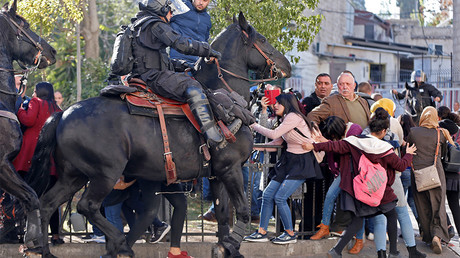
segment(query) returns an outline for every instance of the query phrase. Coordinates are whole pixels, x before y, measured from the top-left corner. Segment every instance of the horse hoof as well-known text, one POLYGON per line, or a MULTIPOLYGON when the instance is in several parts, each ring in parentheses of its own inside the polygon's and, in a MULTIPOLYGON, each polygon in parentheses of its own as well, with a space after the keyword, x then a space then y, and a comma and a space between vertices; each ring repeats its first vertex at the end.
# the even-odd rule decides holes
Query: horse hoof
POLYGON ((225 258, 225 256, 226 252, 224 247, 221 245, 217 244, 213 246, 211 256, 213 258, 225 258))

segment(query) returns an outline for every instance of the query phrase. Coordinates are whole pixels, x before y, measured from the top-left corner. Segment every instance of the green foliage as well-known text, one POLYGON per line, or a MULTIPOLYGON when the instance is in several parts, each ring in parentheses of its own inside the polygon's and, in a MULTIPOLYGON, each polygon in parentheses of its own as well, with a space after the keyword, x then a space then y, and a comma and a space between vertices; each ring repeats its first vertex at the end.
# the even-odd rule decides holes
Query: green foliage
MULTIPOLYGON (((266 37, 271 44, 281 52, 285 53, 294 49, 298 51, 306 51, 320 28, 320 24, 323 17, 319 15, 304 16, 304 12, 316 8, 320 0, 298 0, 294 1, 290 0, 214 0, 212 6, 209 10, 212 20, 213 27, 211 34, 215 36, 232 22, 232 17, 242 11, 247 19, 256 30, 266 37)), ((294 62, 298 61, 299 57, 294 57, 294 62)))
POLYGON ((135 16, 138 11, 138 7, 136 1, 128 0, 98 0, 98 15, 100 23, 100 34, 99 38, 101 51, 100 53, 102 60, 109 60, 111 56, 114 42, 116 35, 119 31, 120 25, 126 25, 130 23, 130 19, 135 16))
POLYGON ((47 36, 54 32, 57 26, 60 26, 68 29, 73 27, 72 23, 79 22, 83 19, 82 7, 83 9, 85 3, 81 0, 23 0, 18 2, 18 13, 28 20, 33 30, 38 32, 41 36, 47 36))

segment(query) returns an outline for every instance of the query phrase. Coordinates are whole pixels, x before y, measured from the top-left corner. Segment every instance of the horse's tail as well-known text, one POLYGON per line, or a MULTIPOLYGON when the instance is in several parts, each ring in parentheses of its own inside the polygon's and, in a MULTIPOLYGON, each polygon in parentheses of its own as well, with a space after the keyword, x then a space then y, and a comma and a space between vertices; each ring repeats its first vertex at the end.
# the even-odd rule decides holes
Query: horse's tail
POLYGON ((39 197, 42 195, 47 188, 49 183, 49 174, 50 176, 52 158, 54 154, 56 146, 56 130, 60 120, 61 120, 63 112, 58 112, 49 117, 42 129, 40 133, 39 137, 32 160, 31 166, 28 172, 25 180, 35 191, 39 197))

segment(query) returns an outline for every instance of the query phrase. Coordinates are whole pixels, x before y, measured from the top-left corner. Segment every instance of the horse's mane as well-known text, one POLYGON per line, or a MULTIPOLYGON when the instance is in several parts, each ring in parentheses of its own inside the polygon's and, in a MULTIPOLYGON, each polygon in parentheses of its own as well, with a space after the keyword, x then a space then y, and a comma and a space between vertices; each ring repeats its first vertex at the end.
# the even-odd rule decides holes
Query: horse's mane
MULTIPOLYGON (((213 43, 221 37, 225 32, 230 31, 237 30, 240 34, 242 30, 242 28, 236 23, 232 23, 226 28, 221 31, 214 39, 211 43, 211 44, 213 43)), ((252 45, 256 39, 255 34, 256 36, 256 30, 250 25, 248 25, 248 30, 247 32, 249 37, 248 41, 248 45, 252 45)))

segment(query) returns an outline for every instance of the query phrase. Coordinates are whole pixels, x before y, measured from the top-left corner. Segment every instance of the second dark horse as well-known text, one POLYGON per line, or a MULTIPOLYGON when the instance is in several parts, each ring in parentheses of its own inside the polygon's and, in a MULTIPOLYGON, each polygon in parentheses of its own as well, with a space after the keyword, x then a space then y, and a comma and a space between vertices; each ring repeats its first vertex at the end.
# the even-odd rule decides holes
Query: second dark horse
MULTIPOLYGON (((15 114, 15 103, 17 99, 17 93, 14 81, 14 72, 20 72, 13 69, 13 61, 17 61, 25 65, 34 65, 38 68, 44 68, 56 62, 55 56, 56 52, 48 43, 31 30, 27 21, 16 13, 17 7, 17 1, 14 1, 9 9, 7 3, 2 9, 0 13, 0 27, 1 31, 0 38, 0 129, 1 133, 0 142, 0 187, 4 190, 18 199, 25 210, 27 218, 27 226, 26 233, 24 237, 24 243, 29 248, 40 246, 41 235, 40 224, 39 202, 36 193, 22 179, 20 175, 16 172, 12 162, 20 150, 21 145, 22 135, 19 122, 15 114)), ((12 229, 8 228, 3 228, 2 234, 12 229)))
MULTIPOLYGON (((59 115, 54 116, 43 128, 37 147, 31 171, 36 176, 47 179, 50 154, 54 153, 55 161, 58 173, 58 180, 54 187, 41 198, 42 224, 45 233, 52 212, 89 181, 88 186, 77 206, 78 211, 84 215, 106 235, 107 256, 115 257, 119 254, 133 256, 132 246, 139 235, 128 234, 127 238, 100 214, 99 209, 104 198, 112 189, 116 181, 121 175, 153 181, 166 181, 166 175, 164 170, 163 143, 158 119, 130 115, 126 104, 118 97, 96 97, 75 104, 59 115)), ((231 256, 240 256, 239 249, 245 225, 249 219, 248 205, 243 190, 242 165, 248 158, 252 149, 253 139, 249 127, 243 126, 236 135, 237 141, 218 151, 212 150, 211 169, 218 180, 212 180, 212 189, 214 194, 219 227, 219 242, 231 256), (236 210, 237 222, 231 235, 229 226, 225 188, 236 210)), ((238 18, 212 42, 212 48, 223 53, 220 65, 241 77, 247 77, 249 69, 262 72, 269 66, 280 76, 290 76, 291 67, 287 59, 267 42, 266 38, 254 30, 241 13, 238 18), (265 57, 255 47, 256 44, 265 57), (274 62, 267 62, 267 58, 274 62)), ((202 158, 199 152, 200 138, 193 126, 184 118, 167 118, 167 125, 171 148, 180 180, 189 180, 198 176, 202 163, 202 158)), ((196 79, 211 89, 224 88, 223 84, 217 77, 218 73, 215 64, 207 64, 201 59, 201 68, 195 75, 196 79)), ((249 95, 249 82, 231 75, 224 74, 224 78, 233 89, 248 99, 249 95)), ((156 214, 157 207, 146 207, 148 216, 156 214)), ((45 257, 50 256, 49 247, 45 246, 43 253, 45 257)), ((140 226, 146 228, 152 219, 145 220, 148 224, 140 226)))

